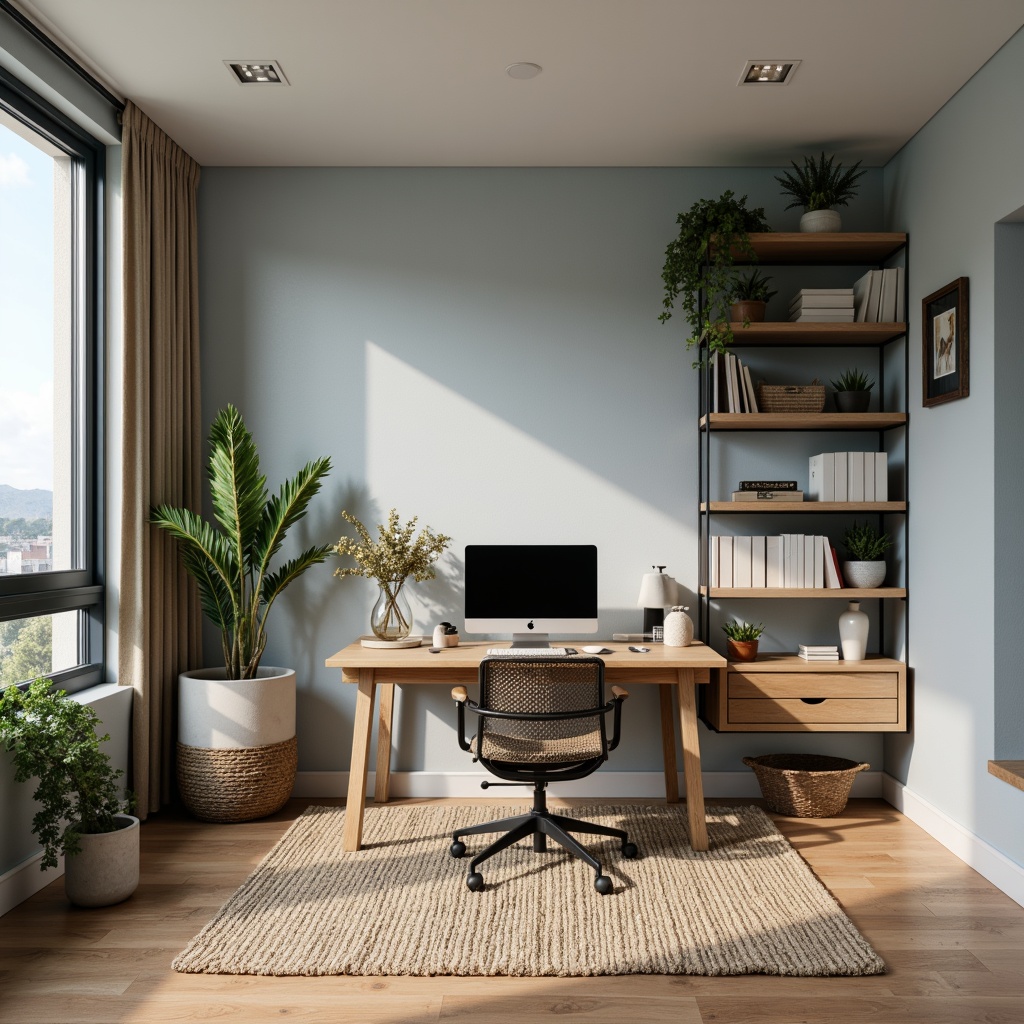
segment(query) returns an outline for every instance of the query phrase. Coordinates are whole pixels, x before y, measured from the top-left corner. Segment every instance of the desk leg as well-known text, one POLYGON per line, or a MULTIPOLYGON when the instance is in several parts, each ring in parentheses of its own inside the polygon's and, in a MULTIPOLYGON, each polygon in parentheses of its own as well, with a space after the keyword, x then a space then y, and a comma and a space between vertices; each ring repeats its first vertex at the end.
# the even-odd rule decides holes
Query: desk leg
POLYGON ((659 690, 662 742, 666 800, 667 804, 679 802, 678 777, 674 716, 672 697, 673 687, 669 684, 659 684, 659 690))
POLYGON ((696 851, 707 851, 709 845, 707 832, 699 746, 699 737, 696 710, 696 685, 693 669, 681 669, 678 674, 679 678, 678 689, 683 757, 684 780, 686 792, 688 818, 692 848, 696 851))
POLYGON ((381 683, 380 688, 378 710, 378 738, 374 798, 376 803, 385 803, 389 800, 390 780, 390 767, 392 743, 392 733, 395 687, 394 683, 381 683))
POLYGON ((360 669, 353 733, 350 769, 342 842, 343 850, 349 852, 358 850, 361 845, 370 744, 372 733, 372 714, 375 691, 374 669, 360 669))

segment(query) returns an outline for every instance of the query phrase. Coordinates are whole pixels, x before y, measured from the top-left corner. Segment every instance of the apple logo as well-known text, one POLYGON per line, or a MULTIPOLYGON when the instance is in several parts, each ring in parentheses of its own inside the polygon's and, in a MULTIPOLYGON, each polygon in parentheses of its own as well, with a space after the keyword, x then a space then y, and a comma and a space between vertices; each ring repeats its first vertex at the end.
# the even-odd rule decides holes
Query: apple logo
POLYGON ((535 627, 533 620, 532 619, 529 623, 528 621, 527 628, 532 631, 535 627))

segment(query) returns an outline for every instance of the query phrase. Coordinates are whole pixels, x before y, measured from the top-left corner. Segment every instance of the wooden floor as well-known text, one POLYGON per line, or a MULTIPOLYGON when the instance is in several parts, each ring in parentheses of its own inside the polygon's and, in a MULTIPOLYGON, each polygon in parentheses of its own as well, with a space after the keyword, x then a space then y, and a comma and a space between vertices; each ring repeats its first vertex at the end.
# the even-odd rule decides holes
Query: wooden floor
POLYGON ((910 1024, 1024 1024, 1024 910, 881 800, 856 800, 837 819, 777 819, 779 824, 889 966, 888 974, 865 978, 812 979, 747 976, 731 978, 632 976, 597 978, 281 978, 181 975, 170 970, 171 959, 227 899, 308 801, 293 801, 274 819, 235 825, 204 825, 168 813, 154 817, 142 830, 142 882, 136 894, 122 906, 82 911, 66 904, 60 879, 0 919, 0 1020, 3 1024, 96 1022, 233 1021, 256 1022, 275 1020, 391 1024, 460 1021, 500 1024, 607 1022, 614 1024, 844 1024, 906 1022, 910 1024))

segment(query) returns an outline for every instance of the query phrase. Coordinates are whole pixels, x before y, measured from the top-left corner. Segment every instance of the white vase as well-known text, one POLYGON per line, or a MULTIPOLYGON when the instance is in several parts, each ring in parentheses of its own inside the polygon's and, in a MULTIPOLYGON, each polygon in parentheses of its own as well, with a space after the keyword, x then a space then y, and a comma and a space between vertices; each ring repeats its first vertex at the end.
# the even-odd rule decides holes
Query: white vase
POLYGON ((849 602, 848 609, 841 614, 838 623, 844 661, 861 661, 866 659, 869 628, 869 620, 867 614, 859 610, 859 602, 849 602))
POLYGON ((117 904, 130 897, 138 886, 140 874, 140 821, 136 816, 119 814, 114 817, 120 827, 113 832, 79 835, 80 852, 65 858, 64 886, 67 897, 73 904, 82 907, 102 907, 117 904))
POLYGON ((804 212, 800 220, 799 227, 801 232, 837 232, 841 230, 841 218, 838 211, 831 209, 804 212))
POLYGON ((694 626, 692 620, 686 613, 687 609, 683 606, 673 606, 664 621, 664 629, 663 642, 665 646, 676 647, 687 647, 692 643, 694 632, 694 626))

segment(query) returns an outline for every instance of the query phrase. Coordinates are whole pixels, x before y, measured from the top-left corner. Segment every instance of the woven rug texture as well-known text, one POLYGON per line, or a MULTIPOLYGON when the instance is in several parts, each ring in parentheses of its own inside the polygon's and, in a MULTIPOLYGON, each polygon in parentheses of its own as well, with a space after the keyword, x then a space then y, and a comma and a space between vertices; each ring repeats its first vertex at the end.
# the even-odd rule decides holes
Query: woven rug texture
POLYGON ((883 974, 885 965, 802 859, 759 807, 708 807, 709 852, 696 853, 689 846, 685 810, 681 805, 580 806, 556 811, 622 828, 641 849, 638 860, 624 859, 616 841, 580 835, 615 884, 614 893, 601 897, 593 887, 594 871, 549 842, 550 852, 536 854, 527 840, 482 863, 485 891, 471 893, 464 881, 470 862, 495 836, 468 836, 466 858, 454 860, 448 851, 454 828, 522 812, 522 807, 443 804, 372 807, 366 809, 363 850, 342 853, 343 807, 308 807, 246 881, 174 961, 177 972, 270 975, 450 975, 577 976, 642 973, 708 975, 762 974, 807 976, 883 974))

